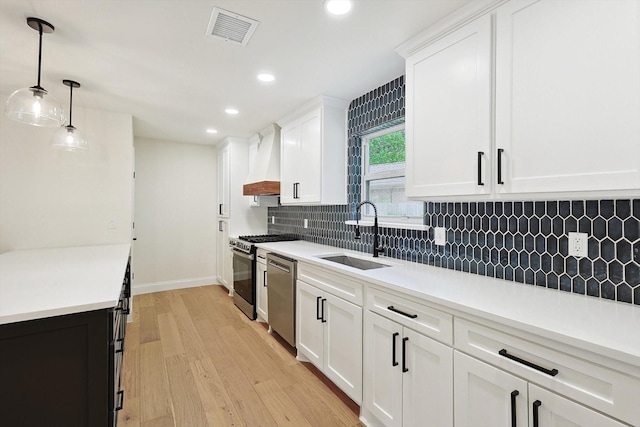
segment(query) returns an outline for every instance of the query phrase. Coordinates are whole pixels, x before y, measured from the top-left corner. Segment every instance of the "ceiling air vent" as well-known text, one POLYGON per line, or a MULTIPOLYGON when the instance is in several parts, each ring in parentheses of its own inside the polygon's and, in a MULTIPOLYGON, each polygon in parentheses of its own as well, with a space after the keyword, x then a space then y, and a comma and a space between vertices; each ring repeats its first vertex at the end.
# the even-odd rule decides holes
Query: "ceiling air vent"
POLYGON ((217 7, 214 7, 207 32, 208 36, 217 38, 221 38, 226 41, 244 46, 247 44, 250 38, 260 22, 217 7))

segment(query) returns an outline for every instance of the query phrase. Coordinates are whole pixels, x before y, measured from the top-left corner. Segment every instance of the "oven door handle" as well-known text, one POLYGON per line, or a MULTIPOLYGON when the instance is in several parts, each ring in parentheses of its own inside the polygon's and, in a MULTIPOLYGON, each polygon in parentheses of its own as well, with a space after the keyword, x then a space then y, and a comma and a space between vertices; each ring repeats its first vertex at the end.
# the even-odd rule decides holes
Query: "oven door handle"
POLYGON ((238 256, 245 259, 253 261, 254 259, 253 255, 251 254, 246 254, 236 249, 232 249, 233 254, 234 256, 238 256))

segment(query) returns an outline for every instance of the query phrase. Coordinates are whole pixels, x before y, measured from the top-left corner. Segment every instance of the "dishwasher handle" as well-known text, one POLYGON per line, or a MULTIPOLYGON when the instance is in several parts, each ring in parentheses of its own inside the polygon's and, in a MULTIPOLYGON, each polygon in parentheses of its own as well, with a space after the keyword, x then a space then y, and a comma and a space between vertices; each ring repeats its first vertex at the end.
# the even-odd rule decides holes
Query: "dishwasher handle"
POLYGON ((270 265, 287 273, 290 273, 291 269, 286 266, 284 266, 275 262, 272 260, 268 260, 268 265, 270 265))

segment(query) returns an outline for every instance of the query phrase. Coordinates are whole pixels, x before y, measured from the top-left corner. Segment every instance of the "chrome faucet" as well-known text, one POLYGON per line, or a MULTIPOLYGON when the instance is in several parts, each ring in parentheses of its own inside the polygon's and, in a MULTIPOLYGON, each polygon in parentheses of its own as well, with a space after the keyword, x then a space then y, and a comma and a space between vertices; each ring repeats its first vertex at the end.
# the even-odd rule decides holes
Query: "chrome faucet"
POLYGON ((379 257, 379 253, 384 253, 384 249, 379 244, 379 231, 378 222, 377 209, 375 205, 371 202, 367 201, 363 201, 357 205, 356 210, 356 218, 355 239, 361 239, 359 224, 358 223, 358 214, 360 209, 363 205, 368 204, 372 206, 374 210, 374 219, 373 232, 374 236, 373 245, 373 257, 379 257))

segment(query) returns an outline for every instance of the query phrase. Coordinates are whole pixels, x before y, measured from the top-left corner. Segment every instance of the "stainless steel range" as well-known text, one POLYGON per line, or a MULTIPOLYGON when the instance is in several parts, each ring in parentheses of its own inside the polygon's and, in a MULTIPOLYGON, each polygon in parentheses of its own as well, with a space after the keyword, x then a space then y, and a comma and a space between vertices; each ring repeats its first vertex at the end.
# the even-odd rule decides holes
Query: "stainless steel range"
POLYGON ((255 244, 272 242, 298 240, 294 235, 282 235, 274 234, 272 235, 255 235, 241 236, 237 238, 230 238, 229 242, 233 255, 233 297, 235 305, 239 307, 247 317, 253 320, 256 318, 256 248, 255 244))

